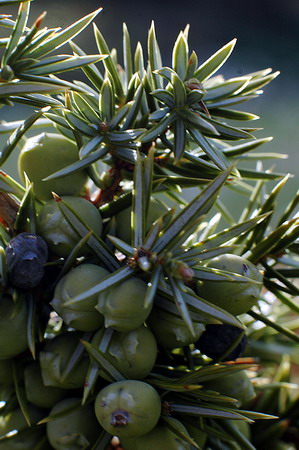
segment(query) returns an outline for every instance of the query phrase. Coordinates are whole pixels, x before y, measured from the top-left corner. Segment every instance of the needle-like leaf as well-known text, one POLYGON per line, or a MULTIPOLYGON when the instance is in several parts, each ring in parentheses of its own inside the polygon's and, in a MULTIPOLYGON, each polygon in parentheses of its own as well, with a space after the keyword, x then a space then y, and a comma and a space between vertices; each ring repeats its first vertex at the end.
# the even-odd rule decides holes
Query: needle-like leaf
POLYGON ((30 1, 25 1, 20 4, 18 12, 18 16, 12 33, 8 42, 6 49, 2 58, 2 67, 5 66, 10 55, 17 46, 19 42, 26 27, 27 22, 29 14, 30 6, 30 1))
POLYGON ((39 46, 34 48, 31 53, 32 57, 39 58, 49 53, 65 44, 76 36, 85 29, 94 18, 101 12, 103 8, 98 8, 98 9, 80 19, 65 29, 57 32, 51 37, 39 46))
POLYGON ((200 216, 206 214, 211 207, 214 200, 220 189, 227 179, 231 170, 228 170, 219 175, 215 180, 186 207, 181 211, 171 223, 162 236, 158 240, 153 249, 158 253, 167 248, 171 248, 171 243, 184 228, 187 222, 191 220, 196 216, 200 216))
POLYGON ((194 73, 194 77, 199 79, 202 82, 208 78, 212 75, 223 65, 230 55, 236 43, 236 39, 234 39, 219 50, 200 66, 194 73))

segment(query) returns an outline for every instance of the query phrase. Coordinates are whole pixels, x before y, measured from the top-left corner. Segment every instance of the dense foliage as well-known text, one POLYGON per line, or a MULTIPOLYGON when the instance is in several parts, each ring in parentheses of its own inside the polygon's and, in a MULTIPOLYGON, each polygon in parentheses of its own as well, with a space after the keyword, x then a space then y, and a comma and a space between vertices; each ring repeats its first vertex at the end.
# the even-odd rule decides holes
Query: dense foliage
POLYGON ((128 28, 123 26, 123 57, 120 64, 116 49, 110 50, 97 25, 93 24, 99 54, 89 56, 72 40, 94 20, 101 8, 64 29, 42 27, 45 12, 28 27, 30 1, 0 0, 0 6, 19 5, 16 19, 0 14, 0 25, 8 29, 8 37, 1 38, 0 103, 3 111, 20 103, 29 107, 26 120, 0 123, 0 132, 8 135, 0 157, 1 165, 17 150, 20 182, 4 171, 0 171, 0 312, 0 449, 108 449, 114 434, 125 450, 180 449, 231 449, 298 448, 298 386, 296 382, 298 333, 297 297, 299 219, 296 215, 298 193, 279 218, 275 215, 277 199, 289 177, 266 167, 281 155, 255 150, 272 138, 255 138, 259 128, 244 126, 245 122, 259 119, 254 114, 239 110, 238 106, 263 94, 261 89, 279 74, 268 69, 229 79, 216 73, 232 53, 236 40, 229 42, 204 62, 199 62, 195 51, 189 52, 188 27, 179 33, 172 52, 172 67, 164 67, 153 22, 149 30, 147 55, 139 42, 133 53, 128 28), (240 214, 230 202, 222 202, 221 194, 226 188, 243 197, 244 208, 240 214), (86 80, 66 81, 56 74, 80 68, 86 80), (73 54, 59 54, 56 50, 69 43, 73 54), (186 201, 185 188, 192 188, 192 201, 186 201))

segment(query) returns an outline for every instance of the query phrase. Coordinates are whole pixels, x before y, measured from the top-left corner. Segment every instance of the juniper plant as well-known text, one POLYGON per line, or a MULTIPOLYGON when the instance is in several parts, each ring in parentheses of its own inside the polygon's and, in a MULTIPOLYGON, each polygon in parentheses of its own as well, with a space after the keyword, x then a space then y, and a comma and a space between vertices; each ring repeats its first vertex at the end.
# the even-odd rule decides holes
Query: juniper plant
POLYGON ((9 136, 1 152, 1 165, 20 147, 19 168, 23 184, 1 170, 0 175, 1 246, 0 251, 1 312, 0 374, 2 407, 0 448, 12 448, 20 442, 27 449, 64 448, 108 449, 114 433, 126 450, 162 444, 165 448, 248 449, 284 446, 295 448, 298 441, 298 387, 292 379, 292 367, 299 363, 296 351, 298 320, 297 294, 299 224, 296 209, 299 198, 297 193, 280 218, 275 217, 278 196, 289 178, 264 167, 268 160, 283 156, 254 150, 272 139, 255 137, 256 128, 242 125, 259 117, 239 109, 240 105, 263 94, 261 88, 279 75, 267 69, 228 79, 216 74, 229 57, 237 40, 230 41, 203 63, 199 61, 195 51, 189 52, 188 26, 180 32, 173 46, 172 67, 164 67, 153 22, 149 28, 147 54, 139 42, 133 52, 128 29, 123 26, 123 57, 120 63, 115 49, 110 49, 98 27, 93 23, 98 55, 88 55, 72 40, 95 19, 101 8, 64 29, 43 27, 44 13, 28 26, 30 1, 0 0, 0 6, 20 4, 16 19, 2 13, 0 24, 8 28, 9 37, 1 39, 0 103, 6 109, 20 103, 35 109, 26 120, 0 123, 0 132, 9 136), (219 199, 225 187, 245 197, 247 203, 239 218, 219 199), (80 68, 87 81, 64 81, 60 73, 80 68), (66 194, 79 175, 83 188, 76 186, 77 197, 66 194), (45 134, 28 139, 26 132, 42 128, 45 134), (190 202, 185 200, 184 189, 192 187, 194 195, 190 202), (70 54, 59 54, 57 50, 69 43, 70 54), (65 158, 69 147, 76 153, 68 163, 65 158), (254 169, 245 165, 248 160, 257 162, 254 169), (45 168, 46 153, 51 155, 45 168), (276 184, 269 190, 268 180, 276 184), (128 404, 126 394, 134 401, 128 404))

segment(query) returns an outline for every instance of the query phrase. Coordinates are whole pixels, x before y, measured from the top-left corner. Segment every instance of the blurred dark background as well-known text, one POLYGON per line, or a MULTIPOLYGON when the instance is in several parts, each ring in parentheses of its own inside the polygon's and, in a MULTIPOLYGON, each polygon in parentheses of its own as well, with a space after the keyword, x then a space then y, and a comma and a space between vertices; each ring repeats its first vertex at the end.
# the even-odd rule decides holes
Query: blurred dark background
MULTIPOLYGON (((235 36, 238 40, 234 52, 220 72, 227 77, 239 76, 254 71, 270 67, 281 72, 280 76, 264 89, 265 93, 260 98, 241 105, 241 109, 253 112, 262 118, 247 125, 261 127, 265 129, 256 133, 257 137, 274 136, 273 141, 262 148, 267 151, 286 153, 290 155, 288 159, 275 161, 275 170, 281 172, 290 172, 297 175, 290 180, 287 196, 291 197, 298 188, 299 160, 299 81, 298 77, 299 67, 299 0, 250 0, 246 2, 241 0, 187 0, 183 1, 173 0, 132 1, 110 0, 97 1, 93 0, 36 0, 32 2, 30 24, 44 10, 48 11, 44 24, 49 27, 56 26, 66 27, 74 21, 102 6, 103 10, 97 17, 95 21, 111 47, 116 47, 121 61, 122 55, 122 23, 126 22, 130 32, 133 50, 139 40, 146 50, 147 31, 153 18, 155 22, 157 35, 165 65, 170 64, 173 44, 180 30, 185 28, 186 24, 190 24, 189 42, 190 50, 195 50, 201 63, 235 36)), ((74 40, 88 53, 97 53, 91 26, 74 40)), ((25 110, 21 108, 17 111, 2 108, 0 115, 7 120, 21 118, 25 110)), ((268 168, 273 165, 273 161, 266 163, 268 168)), ((9 8, 14 15, 17 8, 9 8)), ((69 77, 78 78, 77 72, 69 77)), ((3 7, 1 13, 7 12, 7 8, 3 7)))

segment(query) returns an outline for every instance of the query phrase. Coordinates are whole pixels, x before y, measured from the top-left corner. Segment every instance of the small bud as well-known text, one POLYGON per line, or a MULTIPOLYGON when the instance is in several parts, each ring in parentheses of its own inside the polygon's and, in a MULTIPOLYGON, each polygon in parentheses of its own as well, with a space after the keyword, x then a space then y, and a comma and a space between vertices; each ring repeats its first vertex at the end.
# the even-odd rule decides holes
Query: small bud
POLYGON ((203 96, 206 92, 203 86, 199 80, 195 78, 191 78, 185 82, 186 87, 191 90, 196 90, 203 94, 203 96))
POLYGON ((113 181, 113 176, 111 172, 109 170, 108 172, 104 172, 101 177, 101 181, 103 184, 104 188, 106 188, 106 189, 112 186, 114 179, 113 181))
POLYGON ((0 72, 0 77, 5 81, 11 81, 15 77, 14 73, 12 69, 9 65, 7 65, 3 67, 0 72))
POLYGON ((51 195, 52 193, 53 198, 56 202, 60 202, 62 201, 61 197, 54 192, 52 190, 51 195))
POLYGON ((146 271, 150 270, 151 266, 151 264, 149 260, 146 256, 144 256, 138 259, 138 266, 139 266, 141 270, 146 271))
POLYGON ((102 122, 100 122, 99 127, 98 126, 100 132, 102 133, 106 133, 108 132, 110 127, 109 128, 109 123, 104 121, 102 122))
POLYGON ((194 271, 186 264, 180 261, 175 261, 174 265, 173 274, 176 278, 183 280, 185 282, 191 282, 194 276, 194 271))
POLYGON ((34 25, 36 28, 40 28, 43 21, 47 13, 45 10, 36 20, 34 24, 34 25))

